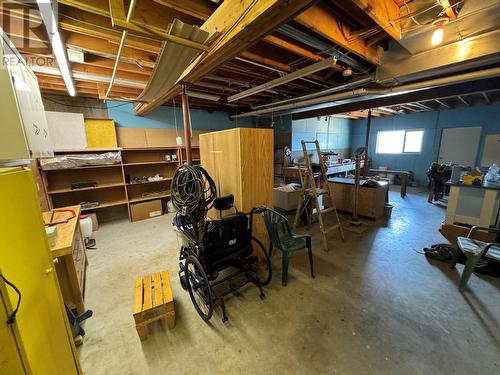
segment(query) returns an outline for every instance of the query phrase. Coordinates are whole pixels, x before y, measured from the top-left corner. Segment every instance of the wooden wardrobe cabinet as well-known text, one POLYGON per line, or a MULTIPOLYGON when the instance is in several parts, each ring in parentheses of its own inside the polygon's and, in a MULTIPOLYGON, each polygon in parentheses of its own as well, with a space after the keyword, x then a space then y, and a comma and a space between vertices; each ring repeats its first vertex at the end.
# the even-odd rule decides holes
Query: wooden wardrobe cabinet
MULTIPOLYGON (((236 208, 240 211, 247 212, 256 206, 264 205, 273 208, 273 136, 273 129, 236 128, 228 130, 207 133, 199 135, 201 163, 213 179, 216 185, 219 196, 230 194, 234 195, 236 208)), ((267 249, 269 243, 268 236, 262 217, 254 214, 254 236, 261 240, 267 249)))

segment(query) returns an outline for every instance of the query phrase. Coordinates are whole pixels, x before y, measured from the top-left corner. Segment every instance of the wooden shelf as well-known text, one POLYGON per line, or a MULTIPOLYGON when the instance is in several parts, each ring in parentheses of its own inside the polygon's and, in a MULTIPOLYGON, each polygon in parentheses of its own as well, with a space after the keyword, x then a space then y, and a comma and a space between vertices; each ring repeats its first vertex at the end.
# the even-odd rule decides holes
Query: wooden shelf
POLYGON ((179 148, 177 147, 150 147, 144 148, 138 147, 140 148, 124 148, 121 150, 125 152, 130 151, 152 151, 171 150, 176 150, 179 148))
POLYGON ((118 183, 101 184, 95 187, 90 187, 75 189, 68 188, 58 189, 47 191, 48 194, 56 194, 74 192, 84 191, 91 190, 102 189, 116 187, 124 186, 124 182, 120 182, 118 183))
POLYGON ((153 161, 145 162, 127 163, 123 164, 123 166, 134 166, 145 165, 164 164, 178 164, 178 160, 174 161, 153 161))
POLYGON ((121 148, 88 148, 84 149, 60 149, 54 150, 54 153, 86 153, 105 152, 113 152, 120 151, 123 149, 121 148))
POLYGON ((75 167, 58 169, 44 170, 44 172, 48 172, 61 171, 70 170, 87 169, 104 168, 117 167, 121 167, 121 164, 108 164, 106 165, 95 165, 89 166, 75 167))
POLYGON ((116 201, 106 202, 99 204, 99 206, 88 208, 82 208, 82 211, 87 211, 109 207, 123 205, 127 204, 127 201, 125 200, 119 200, 121 201, 116 201))
POLYGON ((150 200, 163 198, 170 197, 171 194, 169 193, 167 194, 155 195, 147 196, 143 197, 129 198, 129 203, 135 203, 150 200))
POLYGON ((164 178, 160 180, 150 181, 143 182, 137 183, 131 183, 125 184, 128 186, 134 186, 138 185, 149 184, 159 182, 170 181, 173 179, 171 178, 164 178))

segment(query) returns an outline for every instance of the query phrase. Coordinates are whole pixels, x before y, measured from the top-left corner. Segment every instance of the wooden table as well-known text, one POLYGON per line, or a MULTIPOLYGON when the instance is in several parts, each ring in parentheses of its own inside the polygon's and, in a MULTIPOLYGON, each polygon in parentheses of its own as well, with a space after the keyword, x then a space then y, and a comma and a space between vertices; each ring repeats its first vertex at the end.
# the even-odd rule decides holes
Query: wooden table
POLYGON ((71 309, 76 309, 78 314, 82 314, 85 310, 84 303, 86 268, 88 263, 87 259, 85 246, 79 223, 81 207, 79 205, 55 209, 51 211, 43 212, 43 219, 46 224, 61 222, 55 225, 57 228, 57 236, 54 244, 51 248, 51 256, 55 260, 58 279, 65 304, 71 309), (75 217, 71 218, 74 212, 75 217))
MULTIPOLYGON (((373 187, 363 186, 365 180, 361 179, 360 183, 358 201, 358 214, 369 218, 376 219, 384 216, 384 206, 385 206, 388 193, 388 183, 385 181, 377 181, 379 187, 373 187)), ((341 211, 352 213, 354 208, 354 196, 355 192, 354 179, 342 178, 331 178, 327 181, 331 184, 333 193, 333 198, 337 209, 341 211)))
POLYGON ((401 196, 403 199, 406 195, 406 191, 407 187, 408 179, 410 173, 409 171, 397 170, 393 170, 375 169, 371 169, 368 171, 378 173, 386 173, 397 174, 401 176, 401 196))

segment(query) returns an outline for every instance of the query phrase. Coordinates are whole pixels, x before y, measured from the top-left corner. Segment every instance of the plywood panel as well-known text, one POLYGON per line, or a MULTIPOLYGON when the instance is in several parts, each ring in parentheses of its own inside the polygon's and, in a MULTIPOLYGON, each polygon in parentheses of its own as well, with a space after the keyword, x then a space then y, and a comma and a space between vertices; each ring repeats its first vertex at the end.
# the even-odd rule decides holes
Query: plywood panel
MULTIPOLYGON (((243 199, 243 210, 246 212, 257 206, 263 205, 267 207, 273 207, 273 171, 274 155, 273 150, 274 142, 272 129, 262 129, 240 128, 240 133, 241 187, 243 199)), ((254 217, 254 236, 263 242, 266 249, 268 245, 268 235, 262 218, 259 214, 254 217)))
POLYGON ((83 149, 87 147, 87 138, 85 130, 84 119, 83 114, 79 113, 57 112, 47 111, 45 112, 51 140, 53 148, 56 150, 73 149, 83 149))
POLYGON ((174 129, 165 129, 149 128, 145 128, 146 138, 146 142, 148 147, 176 147, 176 133, 174 129))
POLYGON ((142 148, 147 147, 146 134, 146 129, 142 128, 128 128, 118 127, 116 129, 118 141, 118 146, 124 148, 142 148))
MULTIPOLYGON (((229 130, 214 132, 200 135, 200 149, 201 163, 213 178, 217 187, 218 195, 233 194, 235 198, 235 205, 238 210, 246 212, 256 206, 263 205, 273 207, 273 131, 269 129, 249 129, 238 128, 229 130)), ((261 218, 256 216, 254 224, 254 233, 266 246, 268 242, 268 235, 261 218)))
POLYGON ((114 120, 110 119, 84 119, 85 129, 87 137, 87 148, 118 148, 115 125, 114 120))

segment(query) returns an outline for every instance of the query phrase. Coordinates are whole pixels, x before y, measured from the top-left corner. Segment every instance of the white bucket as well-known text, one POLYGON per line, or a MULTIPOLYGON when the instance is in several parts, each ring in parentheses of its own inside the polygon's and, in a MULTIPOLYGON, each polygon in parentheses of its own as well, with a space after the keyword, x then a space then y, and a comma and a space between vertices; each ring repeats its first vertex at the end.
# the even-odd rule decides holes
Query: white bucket
POLYGON ((84 238, 90 238, 92 235, 92 220, 89 216, 82 218, 78 221, 80 221, 80 227, 84 238))

